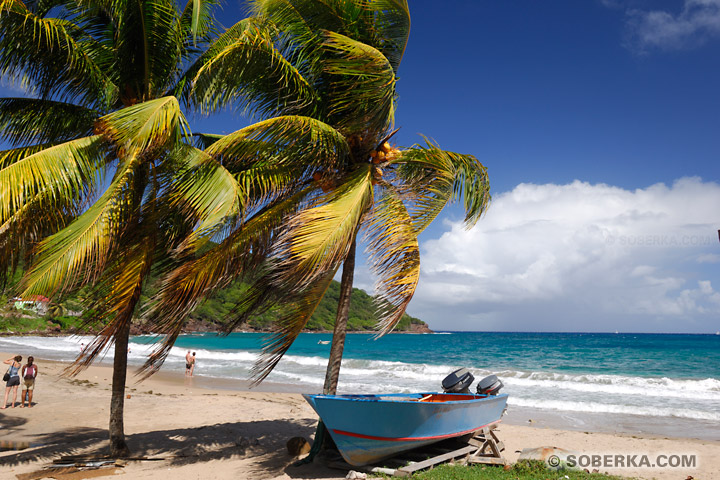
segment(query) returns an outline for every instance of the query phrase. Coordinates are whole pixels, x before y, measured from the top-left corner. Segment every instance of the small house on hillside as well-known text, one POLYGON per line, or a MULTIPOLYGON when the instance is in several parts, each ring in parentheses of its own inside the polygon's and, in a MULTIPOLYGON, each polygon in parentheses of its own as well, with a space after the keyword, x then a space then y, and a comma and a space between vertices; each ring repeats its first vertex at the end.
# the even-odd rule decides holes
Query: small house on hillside
POLYGON ((22 298, 16 297, 14 300, 14 307, 19 310, 27 310, 32 311, 40 315, 46 315, 50 301, 47 297, 40 295, 33 295, 28 297, 22 298))

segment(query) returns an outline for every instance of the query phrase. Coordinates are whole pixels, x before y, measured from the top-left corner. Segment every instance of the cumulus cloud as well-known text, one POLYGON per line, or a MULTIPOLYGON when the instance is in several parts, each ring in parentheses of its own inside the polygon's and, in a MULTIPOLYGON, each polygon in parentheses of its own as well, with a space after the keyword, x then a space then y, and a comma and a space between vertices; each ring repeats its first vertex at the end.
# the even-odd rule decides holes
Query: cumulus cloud
POLYGON ((673 13, 662 10, 653 10, 649 11, 632 9, 627 12, 628 46, 642 52, 654 49, 674 50, 692 47, 702 44, 711 38, 720 36, 720 0, 686 0, 682 9, 679 13, 673 13))
POLYGON ((720 294, 713 288, 713 273, 704 272, 703 265, 715 261, 719 246, 717 235, 720 200, 720 185, 695 178, 682 178, 670 186, 659 184, 633 191, 602 184, 595 185, 579 181, 564 185, 521 184, 511 191, 496 196, 487 214, 474 229, 467 231, 458 223, 448 223, 448 230, 438 238, 424 241, 421 246, 422 272, 420 284, 410 312, 430 321, 437 329, 491 329, 592 330, 609 331, 622 326, 627 331, 626 321, 636 322, 635 331, 678 331, 684 328, 668 328, 678 319, 694 321, 705 315, 720 313, 720 294))

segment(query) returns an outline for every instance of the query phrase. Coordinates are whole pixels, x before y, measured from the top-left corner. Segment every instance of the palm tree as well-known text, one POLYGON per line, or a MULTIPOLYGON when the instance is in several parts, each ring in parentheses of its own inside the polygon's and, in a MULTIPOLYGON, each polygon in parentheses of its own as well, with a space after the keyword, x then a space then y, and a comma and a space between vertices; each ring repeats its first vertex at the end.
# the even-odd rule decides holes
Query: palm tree
POLYGON ((181 12, 173 0, 61 0, 39 1, 0 0, 0 74, 21 81, 29 91, 29 98, 0 98, 0 135, 15 148, 0 152, 0 273, 13 269, 24 255, 29 268, 20 285, 24 295, 39 294, 54 296, 89 283, 95 287, 95 313, 106 326, 75 362, 74 374, 111 346, 115 344, 109 436, 113 456, 125 456, 129 452, 124 438, 123 416, 129 331, 142 287, 154 265, 166 258, 197 220, 168 210, 170 185, 197 158, 181 140, 189 132, 177 97, 185 84, 183 67, 197 58, 212 28, 211 3, 191 0, 181 12))
MULTIPOLYGON (((241 190, 248 201, 234 210, 223 209, 222 222, 232 217, 233 223, 208 224, 205 231, 220 241, 217 246, 183 263, 166 278, 150 315, 158 320, 167 341, 155 352, 158 359, 165 357, 182 327, 182 320, 207 294, 239 277, 251 281, 247 296, 236 308, 228 330, 267 308, 281 303, 287 307, 253 372, 257 383, 270 373, 304 327, 342 265, 341 292, 323 393, 336 392, 353 279, 357 235, 364 231, 377 282, 380 335, 391 330, 401 318, 414 293, 420 273, 418 236, 450 200, 462 200, 468 227, 476 223, 490 199, 486 169, 472 156, 444 151, 430 141, 401 150, 391 146, 398 69, 407 43, 410 21, 407 0, 257 0, 252 3, 254 15, 222 34, 208 51, 209 60, 194 72, 192 98, 205 112, 231 105, 264 119, 222 138, 212 138, 204 153, 216 163, 204 165, 194 176, 232 178, 228 185, 241 190)), ((200 211, 208 206, 193 205, 200 211)))

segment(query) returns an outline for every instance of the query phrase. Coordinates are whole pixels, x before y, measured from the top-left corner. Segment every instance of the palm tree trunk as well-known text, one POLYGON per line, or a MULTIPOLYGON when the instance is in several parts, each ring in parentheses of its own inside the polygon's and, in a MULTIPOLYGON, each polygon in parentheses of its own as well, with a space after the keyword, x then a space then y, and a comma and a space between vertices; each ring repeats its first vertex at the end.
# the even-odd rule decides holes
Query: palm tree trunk
POLYGON ((353 282, 355 262, 356 243, 354 239, 343 265, 343 269, 341 279, 340 293, 329 359, 323 390, 323 394, 328 395, 333 395, 336 393, 340 369, 344 346, 353 282))
POLYGON ((124 408, 125 390, 127 371, 127 353, 129 338, 130 322, 126 322, 126 325, 122 327, 115 337, 115 343, 113 373, 109 428, 111 456, 116 458, 120 458, 129 456, 129 450, 125 441, 124 430, 124 408))

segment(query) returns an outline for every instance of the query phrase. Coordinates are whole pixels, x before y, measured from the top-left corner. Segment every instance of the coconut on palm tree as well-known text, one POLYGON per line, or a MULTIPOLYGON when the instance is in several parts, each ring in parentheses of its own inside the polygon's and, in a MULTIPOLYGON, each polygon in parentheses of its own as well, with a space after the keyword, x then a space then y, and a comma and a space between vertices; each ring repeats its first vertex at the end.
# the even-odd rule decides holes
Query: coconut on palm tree
MULTIPOLYGON (((414 293, 420 273, 418 236, 450 200, 462 200, 468 227, 477 221, 490 201, 486 169, 475 157, 444 151, 430 141, 407 148, 392 147, 397 75, 409 34, 410 18, 406 0, 253 0, 253 16, 224 33, 209 50, 210 57, 194 74, 191 99, 207 112, 230 105, 261 118, 259 122, 214 140, 203 152, 216 163, 200 166, 196 176, 234 178, 227 185, 244 194, 245 204, 225 205, 216 225, 207 224, 204 233, 220 241, 217 246, 183 263, 166 278, 151 315, 159 320, 168 341, 155 353, 163 359, 182 327, 182 319, 209 293, 240 277, 251 283, 246 297, 236 308, 229 329, 273 305, 287 306, 253 373, 258 383, 268 375, 304 327, 338 271, 342 267, 341 292, 324 392, 335 393, 344 340, 358 235, 365 234, 368 255, 377 276, 379 333, 389 332, 401 318, 414 293)), ((195 194, 196 199, 207 199, 191 206, 198 211, 212 210, 211 195, 195 194)))
POLYGON ((27 89, 28 97, 0 99, 0 136, 15 148, 0 152, 0 271, 4 275, 24 255, 28 268, 20 286, 24 295, 41 294, 53 297, 86 284, 94 285, 99 302, 93 308, 105 327, 76 362, 77 369, 85 366, 114 343, 115 347, 110 423, 109 428, 112 455, 127 455, 123 424, 123 408, 129 332, 142 287, 154 265, 165 259, 195 223, 168 207, 167 193, 178 176, 196 158, 182 140, 187 133, 187 124, 175 95, 182 91, 184 67, 197 58, 211 28, 210 3, 192 0, 181 11, 173 0, 82 0, 23 1, 0 0, 0 72, 4 78, 17 80, 27 89))

